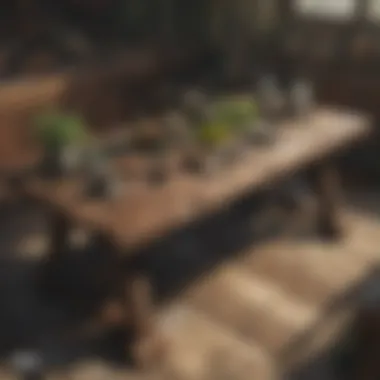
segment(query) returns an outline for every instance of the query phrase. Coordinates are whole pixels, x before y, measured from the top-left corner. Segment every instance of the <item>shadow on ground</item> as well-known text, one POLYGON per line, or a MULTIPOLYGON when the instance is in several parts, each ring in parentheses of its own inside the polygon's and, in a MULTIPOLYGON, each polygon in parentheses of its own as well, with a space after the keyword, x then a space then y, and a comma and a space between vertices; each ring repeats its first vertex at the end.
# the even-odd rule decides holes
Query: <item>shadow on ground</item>
MULTIPOLYGON (((86 250, 68 252, 65 259, 55 268, 50 277, 49 288, 41 292, 40 276, 44 261, 25 257, 15 257, 12 253, 12 249, 25 233, 42 233, 46 227, 46 216, 34 205, 27 203, 4 204, 0 207, 1 243, 0 272, 0 352, 3 357, 9 356, 13 351, 23 349, 36 349, 42 355, 47 366, 60 367, 84 358, 99 357, 117 364, 128 364, 125 360, 125 334, 115 330, 83 338, 65 332, 76 330, 99 310, 104 299, 115 290, 109 276, 114 268, 109 253, 90 245, 86 250)), ((151 278, 159 300, 171 297, 200 275, 208 271, 219 262, 258 238, 253 235, 250 221, 254 212, 260 214, 272 197, 260 195, 254 199, 248 198, 221 213, 190 227, 186 230, 174 234, 141 252, 135 265, 151 278)), ((272 225, 272 231, 267 232, 268 237, 275 229, 272 225)), ((267 238, 262 233, 260 239, 267 238)))
POLYGON ((379 372, 377 364, 379 355, 379 347, 377 342, 379 317, 378 311, 380 276, 380 267, 376 267, 352 287, 332 300, 325 308, 323 313, 314 326, 295 338, 293 342, 287 346, 280 356, 284 364, 290 357, 299 358, 301 352, 305 358, 295 365, 288 365, 284 378, 288 380, 315 380, 319 379, 344 380, 359 378, 365 373, 374 379, 379 372), (334 339, 321 350, 314 354, 308 354, 308 345, 320 335, 324 327, 342 312, 348 317, 341 325, 343 328, 333 331, 334 339))
MULTIPOLYGON (((41 292, 40 276, 44 261, 25 257, 14 257, 12 250, 15 242, 19 241, 25 233, 42 233, 46 228, 46 217, 37 206, 29 203, 3 204, 0 208, 0 223, 1 227, 0 242, 0 354, 4 357, 19 349, 37 349, 41 354, 47 367, 61 367, 86 358, 100 358, 116 365, 130 364, 125 358, 125 333, 114 329, 84 337, 79 334, 67 333, 71 331, 80 331, 81 326, 98 312, 103 304, 104 299, 115 291, 115 284, 108 279, 113 277, 114 264, 109 253, 96 246, 89 246, 86 250, 68 252, 65 258, 51 273, 48 287, 41 292)), ((133 264, 150 277, 156 291, 157 301, 164 301, 174 296, 198 278, 208 273, 221 262, 232 257, 255 241, 263 241, 276 235, 284 225, 284 220, 274 220, 266 230, 256 233, 253 227, 255 219, 259 221, 270 205, 276 204, 280 198, 278 191, 267 192, 263 195, 249 196, 221 212, 182 231, 178 231, 142 251, 133 264)), ((280 203, 278 207, 293 208, 293 204, 280 203)))

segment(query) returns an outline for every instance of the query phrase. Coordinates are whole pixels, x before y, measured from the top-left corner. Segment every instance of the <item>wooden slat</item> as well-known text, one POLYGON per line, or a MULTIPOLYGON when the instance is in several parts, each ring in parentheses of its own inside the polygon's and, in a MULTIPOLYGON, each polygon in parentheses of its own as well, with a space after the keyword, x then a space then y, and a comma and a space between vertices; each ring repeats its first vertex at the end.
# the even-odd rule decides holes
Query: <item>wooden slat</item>
POLYGON ((380 262, 380 256, 376 247, 379 245, 379 221, 370 215, 346 208, 344 215, 346 223, 346 237, 341 241, 330 245, 319 241, 289 241, 283 238, 251 248, 245 254, 243 258, 240 256, 225 264, 186 291, 182 299, 223 326, 228 331, 232 331, 249 345, 257 346, 271 354, 274 360, 289 360, 283 358, 290 347, 292 352, 303 353, 305 357, 313 351, 320 350, 334 344, 333 340, 346 324, 347 310, 342 303, 338 308, 337 300, 364 280, 375 266, 380 262), (297 338, 304 336, 303 343, 296 344, 297 338), (329 330, 330 334, 318 337, 324 330, 329 330), (331 328, 336 330, 332 335, 331 328))
POLYGON ((192 289, 186 294, 186 298, 190 304, 207 313, 215 320, 222 322, 226 326, 237 333, 244 341, 257 344, 268 352, 274 354, 284 347, 293 337, 315 321, 317 314, 317 309, 310 305, 305 304, 285 291, 276 283, 272 284, 270 279, 265 279, 230 264, 220 269, 215 274, 211 275, 200 284, 192 289))
POLYGON ((80 195, 80 187, 79 183, 35 181, 27 186, 28 193, 32 196, 48 203, 66 213, 78 224, 91 228, 100 229, 109 233, 122 247, 130 247, 157 236, 208 213, 212 212, 248 191, 266 185, 323 157, 330 154, 364 136, 371 130, 368 119, 357 115, 327 110, 320 110, 311 115, 309 121, 285 123, 281 128, 276 141, 272 147, 252 149, 238 163, 209 178, 191 176, 183 173, 178 174, 161 187, 152 188, 145 184, 131 185, 120 200, 104 202, 94 202, 83 199, 80 195))
POLYGON ((233 379, 240 380, 263 379, 273 379, 274 364, 267 353, 259 347, 252 344, 248 345, 232 332, 227 330, 216 322, 205 315, 183 304, 178 304, 164 312, 160 318, 160 329, 168 341, 168 350, 166 360, 166 366, 171 369, 173 378, 192 380, 205 379, 203 380, 219 379, 228 375, 233 379))
POLYGON ((270 281, 280 287, 285 291, 295 295, 309 305, 323 306, 328 300, 341 293, 348 286, 359 280, 380 258, 377 247, 380 243, 380 238, 378 231, 380 225, 375 217, 351 210, 345 210, 341 217, 343 224, 345 235, 339 244, 329 244, 318 241, 293 242, 281 239, 261 247, 257 247, 247 252, 239 265, 250 271, 253 276, 258 275, 270 281))

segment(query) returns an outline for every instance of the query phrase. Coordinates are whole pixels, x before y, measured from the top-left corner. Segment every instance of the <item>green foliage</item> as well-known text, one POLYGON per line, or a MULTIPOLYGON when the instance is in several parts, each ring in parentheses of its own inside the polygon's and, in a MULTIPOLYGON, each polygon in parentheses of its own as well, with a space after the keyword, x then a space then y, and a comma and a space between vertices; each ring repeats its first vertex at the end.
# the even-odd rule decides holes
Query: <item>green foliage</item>
POLYGON ((240 132, 244 131, 247 127, 256 121, 258 117, 258 107, 254 101, 245 99, 241 100, 227 99, 223 99, 212 104, 206 121, 197 126, 196 131, 197 140, 202 143, 210 146, 223 144, 236 136, 240 132))
POLYGON ((228 124, 224 123, 220 123, 217 121, 207 121, 198 127, 196 131, 197 140, 204 144, 210 146, 223 144, 223 143, 228 141, 232 136, 231 130, 228 124))
POLYGON ((79 116, 65 113, 58 111, 50 111, 39 114, 35 121, 37 136, 40 142, 48 149, 57 149, 61 147, 73 144, 81 144, 85 142, 88 136, 86 131, 85 124, 79 116))
POLYGON ((244 128, 248 124, 253 122, 257 119, 258 113, 258 109, 256 103, 252 101, 244 99, 245 100, 223 100, 215 103, 213 107, 213 117, 221 123, 229 124, 231 128, 235 129, 239 129, 244 128))

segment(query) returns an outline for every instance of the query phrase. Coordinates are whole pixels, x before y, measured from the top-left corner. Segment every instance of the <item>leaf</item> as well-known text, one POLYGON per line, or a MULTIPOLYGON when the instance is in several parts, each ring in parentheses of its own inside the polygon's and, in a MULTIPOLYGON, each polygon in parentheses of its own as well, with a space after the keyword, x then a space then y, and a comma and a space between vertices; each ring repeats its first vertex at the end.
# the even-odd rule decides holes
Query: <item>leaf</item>
POLYGON ((84 122, 79 116, 62 113, 62 112, 53 110, 53 111, 44 112, 36 117, 35 122, 36 130, 38 139, 48 148, 55 148, 61 146, 72 144, 82 144, 88 137, 84 122))
POLYGON ((256 120, 258 116, 258 108, 255 102, 246 100, 224 100, 217 102, 214 106, 214 118, 220 123, 224 123, 229 125, 232 130, 240 129, 244 127, 248 124, 256 120))
POLYGON ((228 125, 223 123, 214 122, 210 122, 202 125, 198 130, 198 138, 201 142, 205 144, 214 146, 223 143, 228 140, 231 136, 230 129, 228 125))

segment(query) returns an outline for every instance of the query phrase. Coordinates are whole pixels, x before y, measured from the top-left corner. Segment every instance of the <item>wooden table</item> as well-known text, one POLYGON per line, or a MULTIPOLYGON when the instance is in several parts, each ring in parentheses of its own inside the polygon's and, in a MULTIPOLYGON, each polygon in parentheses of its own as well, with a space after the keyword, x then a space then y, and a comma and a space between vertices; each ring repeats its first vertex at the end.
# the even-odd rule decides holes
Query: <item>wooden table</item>
MULTIPOLYGON (((109 251, 125 257, 137 247, 153 240, 176 228, 180 228, 188 223, 228 205, 234 200, 248 192, 271 185, 297 171, 312 166, 315 174, 313 178, 320 204, 319 219, 323 232, 336 236, 340 231, 337 209, 338 185, 335 171, 327 160, 333 154, 369 134, 371 130, 369 118, 356 114, 326 109, 319 109, 303 121, 289 121, 280 126, 277 138, 273 146, 255 148, 245 154, 240 161, 218 173, 207 178, 183 173, 178 174, 161 186, 154 187, 141 183, 132 183, 120 199, 113 201, 88 201, 81 196, 81 185, 79 181, 52 181, 34 180, 25 185, 25 190, 28 196, 49 206, 53 210, 54 220, 52 224, 52 251, 56 257, 63 250, 69 229, 74 225, 91 230, 109 251)), ((132 274, 126 281, 125 291, 127 304, 132 314, 132 322, 143 345, 153 337, 149 301, 149 288, 145 280, 137 274, 132 274)))

